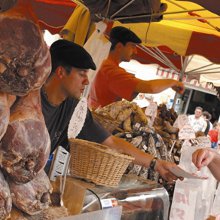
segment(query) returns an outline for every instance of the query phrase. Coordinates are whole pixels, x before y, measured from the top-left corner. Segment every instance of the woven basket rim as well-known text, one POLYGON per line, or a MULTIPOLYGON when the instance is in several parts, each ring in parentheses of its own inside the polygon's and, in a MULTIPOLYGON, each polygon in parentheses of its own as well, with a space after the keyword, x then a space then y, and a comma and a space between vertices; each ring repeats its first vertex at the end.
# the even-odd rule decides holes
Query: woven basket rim
MULTIPOLYGON (((114 151, 110 148, 108 146, 104 145, 94 142, 81 139, 77 139, 71 138, 70 137, 69 142, 74 143, 74 142, 83 143, 83 142, 89 144, 86 146, 90 146, 89 147, 94 149, 95 150, 108 154, 118 157, 125 158, 123 159, 128 159, 132 161, 136 159, 135 158, 129 155, 128 155, 114 151)), ((70 147, 72 147, 71 144, 70 147)))

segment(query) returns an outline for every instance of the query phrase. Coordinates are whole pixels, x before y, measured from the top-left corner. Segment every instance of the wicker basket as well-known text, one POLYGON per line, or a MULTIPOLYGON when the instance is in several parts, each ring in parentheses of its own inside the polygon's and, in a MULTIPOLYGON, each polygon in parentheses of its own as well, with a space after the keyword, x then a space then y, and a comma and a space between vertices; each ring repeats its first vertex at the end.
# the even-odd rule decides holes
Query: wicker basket
POLYGON ((120 154, 114 151, 103 145, 92 142, 87 141, 78 139, 69 139, 70 147, 70 152, 71 156, 70 163, 70 174, 71 176, 83 178, 99 185, 109 186, 114 187, 112 186, 117 186, 121 178, 129 164, 131 162, 135 159, 134 158, 123 154, 120 154))
POLYGON ((104 115, 96 112, 92 112, 93 118, 97 121, 107 130, 111 133, 120 125, 120 122, 117 121, 110 116, 106 114, 104 115))

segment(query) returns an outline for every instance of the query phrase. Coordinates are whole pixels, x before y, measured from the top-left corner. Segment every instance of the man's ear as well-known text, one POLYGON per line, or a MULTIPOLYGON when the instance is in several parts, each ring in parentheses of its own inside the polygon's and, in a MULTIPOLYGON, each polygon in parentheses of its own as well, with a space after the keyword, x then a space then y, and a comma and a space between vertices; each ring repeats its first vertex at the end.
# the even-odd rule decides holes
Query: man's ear
POLYGON ((120 42, 118 42, 116 46, 117 49, 119 50, 123 49, 121 48, 124 47, 124 45, 120 42))
POLYGON ((64 68, 62 66, 58 66, 56 69, 55 73, 58 78, 61 79, 63 78, 64 74, 64 68))

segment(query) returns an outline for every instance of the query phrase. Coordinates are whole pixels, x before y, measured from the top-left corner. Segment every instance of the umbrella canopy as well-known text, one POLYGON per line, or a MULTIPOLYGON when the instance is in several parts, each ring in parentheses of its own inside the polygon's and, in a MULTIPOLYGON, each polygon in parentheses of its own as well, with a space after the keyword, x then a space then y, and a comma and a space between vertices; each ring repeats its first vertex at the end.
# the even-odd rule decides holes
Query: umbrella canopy
POLYGON ((59 33, 62 29, 66 23, 73 12, 77 4, 70 0, 30 0, 33 9, 39 21, 39 23, 42 29, 46 29, 48 30, 53 34, 59 33))
MULTIPOLYGON (((220 15, 220 1, 216 0, 211 0, 207 1, 201 0, 190 0, 188 1, 193 2, 202 6, 208 10, 216 14, 220 15)), ((178 0, 180 1, 182 0, 178 0)))
POLYGON ((163 20, 159 22, 149 23, 135 23, 121 24, 115 21, 114 26, 121 25, 125 26, 129 28, 135 32, 142 40, 143 44, 146 46, 153 47, 166 46, 180 55, 184 56, 194 54, 198 54, 203 56, 215 63, 220 63, 220 57, 218 52, 219 51, 215 49, 220 47, 220 17, 217 15, 205 9, 201 6, 190 2, 174 1, 164 1, 168 6, 167 10, 163 16, 163 20))
MULTIPOLYGON (((112 25, 115 26, 122 25, 132 30, 141 38, 143 43, 138 49, 138 53, 136 57, 140 62, 153 63, 158 63, 162 66, 168 67, 178 72, 182 76, 187 75, 192 78, 196 78, 201 81, 205 81, 210 82, 219 87, 220 72, 219 65, 217 68, 213 63, 220 64, 220 58, 218 48, 220 48, 220 19, 219 15, 213 13, 200 5, 191 2, 187 2, 171 0, 164 0, 162 1, 168 5, 167 11, 163 15, 163 20, 159 22, 149 23, 133 23, 123 24, 117 21, 112 25), (210 64, 205 64, 201 67, 192 69, 188 67, 192 58, 188 56, 195 54, 202 56, 209 60, 210 64)), ((216 2, 216 8, 219 3, 213 0, 212 2, 216 2)))
MULTIPOLYGON (((166 3, 168 7, 167 9, 163 14, 163 20, 159 22, 150 22, 149 16, 152 17, 155 15, 144 15, 147 22, 141 23, 125 23, 123 19, 119 17, 116 19, 124 23, 114 22, 113 26, 122 25, 127 27, 132 30, 142 39, 143 45, 138 48, 138 59, 142 62, 156 62, 174 69, 182 73, 186 73, 186 66, 189 62, 188 55, 197 54, 203 56, 212 62, 220 64, 220 58, 218 50, 220 47, 220 19, 218 15, 220 9, 218 0, 211 0, 206 2, 199 0, 193 0, 190 2, 171 0, 162 0, 161 3, 166 3), (153 51, 156 46, 156 53, 153 51), (192 1, 197 3, 199 4, 192 3, 192 1), (156 59, 158 61, 152 61, 156 59)), ((61 30, 76 6, 76 3, 70 0, 31 0, 32 5, 36 14, 43 29, 47 29, 53 33, 57 33, 61 30)), ((219 74, 212 77, 214 78, 220 78, 219 74)), ((136 0, 128 1, 128 2, 132 3, 136 0)), ((95 0, 94 5, 98 4, 95 0)), ((192 70, 189 74, 193 75, 192 70)), ((203 70, 201 73, 204 74, 203 70)))

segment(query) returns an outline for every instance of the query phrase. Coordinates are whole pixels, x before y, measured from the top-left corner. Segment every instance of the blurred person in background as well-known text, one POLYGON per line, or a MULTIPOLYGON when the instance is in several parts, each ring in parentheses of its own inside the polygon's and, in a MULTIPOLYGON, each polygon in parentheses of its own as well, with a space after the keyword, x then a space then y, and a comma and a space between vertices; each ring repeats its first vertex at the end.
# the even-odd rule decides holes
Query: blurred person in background
POLYGON ((198 132, 202 132, 204 133, 207 126, 207 124, 203 117, 202 116, 203 108, 198 106, 195 109, 194 113, 193 115, 189 115, 188 118, 189 122, 195 133, 198 132))
POLYGON ((205 120, 207 125, 205 131, 204 132, 207 137, 208 132, 213 128, 213 127, 212 123, 210 121, 212 117, 210 113, 207 111, 203 111, 202 115, 204 119, 205 120))
POLYGON ((212 128, 208 133, 209 138, 210 136, 211 143, 211 147, 213 148, 217 148, 218 146, 219 137, 220 133, 220 123, 216 122, 215 122, 213 126, 213 130, 212 128))

